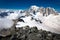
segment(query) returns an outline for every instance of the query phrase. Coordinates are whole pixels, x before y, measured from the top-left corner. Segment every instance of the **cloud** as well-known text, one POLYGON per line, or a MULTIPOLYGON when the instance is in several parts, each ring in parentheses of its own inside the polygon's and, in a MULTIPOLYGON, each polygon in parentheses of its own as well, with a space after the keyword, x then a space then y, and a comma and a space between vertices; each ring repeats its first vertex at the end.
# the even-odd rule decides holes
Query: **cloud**
MULTIPOLYGON (((57 33, 60 33, 60 15, 56 15, 52 14, 47 17, 46 18, 44 22, 44 25, 51 28, 50 31, 57 33), (55 30, 52 30, 53 29, 55 30)), ((48 28, 48 30, 49 30, 49 29, 48 28)))
POLYGON ((6 17, 9 19, 13 19, 11 20, 16 19, 18 18, 18 13, 12 13, 6 17))
POLYGON ((0 18, 0 29, 6 28, 7 30, 7 28, 11 28, 14 23, 13 21, 5 18, 0 18))

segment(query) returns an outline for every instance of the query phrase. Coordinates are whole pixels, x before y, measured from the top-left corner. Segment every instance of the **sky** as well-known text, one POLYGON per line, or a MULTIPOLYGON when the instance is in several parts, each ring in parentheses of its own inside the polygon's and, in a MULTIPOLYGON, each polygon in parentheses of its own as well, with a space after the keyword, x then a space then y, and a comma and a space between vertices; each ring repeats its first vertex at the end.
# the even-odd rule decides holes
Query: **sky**
POLYGON ((60 11, 60 0, 0 0, 0 9, 28 9, 29 7, 33 5, 46 7, 52 7, 59 11, 60 11))

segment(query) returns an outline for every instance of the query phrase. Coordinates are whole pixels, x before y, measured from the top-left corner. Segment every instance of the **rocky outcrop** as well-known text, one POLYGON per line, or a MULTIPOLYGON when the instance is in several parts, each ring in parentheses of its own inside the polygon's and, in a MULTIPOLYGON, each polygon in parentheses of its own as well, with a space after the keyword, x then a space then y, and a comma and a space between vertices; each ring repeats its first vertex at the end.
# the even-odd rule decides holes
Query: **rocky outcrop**
MULTIPOLYGON (((8 35, 4 37, 5 36, 0 36, 0 40, 60 40, 60 34, 53 33, 48 31, 42 30, 43 29, 38 30, 37 27, 34 27, 30 28, 29 26, 25 26, 25 27, 16 28, 15 33, 12 35, 13 34, 9 35, 8 35)), ((7 33, 8 33, 8 32, 7 31, 7 33)))

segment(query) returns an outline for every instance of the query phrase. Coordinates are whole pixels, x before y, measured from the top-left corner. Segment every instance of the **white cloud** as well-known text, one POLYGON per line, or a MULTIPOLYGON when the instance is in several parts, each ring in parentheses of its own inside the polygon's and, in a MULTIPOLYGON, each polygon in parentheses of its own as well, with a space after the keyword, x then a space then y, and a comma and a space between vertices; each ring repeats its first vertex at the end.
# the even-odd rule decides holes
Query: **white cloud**
POLYGON ((52 14, 47 17, 46 18, 44 22, 44 25, 51 28, 50 31, 57 33, 60 33, 60 15, 54 15, 52 14), (52 30, 53 29, 55 30, 52 30))
POLYGON ((0 18, 0 29, 7 28, 13 27, 11 26, 15 23, 13 21, 5 18, 0 18))
POLYGON ((19 14, 17 13, 12 13, 6 17, 9 19, 17 19, 19 14))

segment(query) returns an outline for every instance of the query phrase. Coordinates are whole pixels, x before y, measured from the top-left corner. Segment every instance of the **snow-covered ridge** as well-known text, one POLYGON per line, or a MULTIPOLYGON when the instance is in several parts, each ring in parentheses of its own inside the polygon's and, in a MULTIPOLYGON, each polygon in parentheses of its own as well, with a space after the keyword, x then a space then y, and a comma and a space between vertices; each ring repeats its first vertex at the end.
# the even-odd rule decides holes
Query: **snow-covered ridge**
POLYGON ((27 25, 31 27, 36 26, 37 26, 38 29, 41 29, 53 32, 58 33, 60 33, 60 29, 59 31, 60 27, 59 28, 60 24, 60 14, 53 8, 49 7, 43 8, 45 7, 40 7, 33 5, 35 6, 31 6, 28 10, 0 10, 0 14, 6 12, 7 12, 8 16, 4 16, 2 19, 0 16, 0 22, 1 20, 0 25, 1 30, 2 29, 5 28, 9 28, 13 26, 14 24, 14 23, 13 19, 14 20, 18 22, 14 22, 17 24, 14 26, 19 27, 23 27, 27 25))

